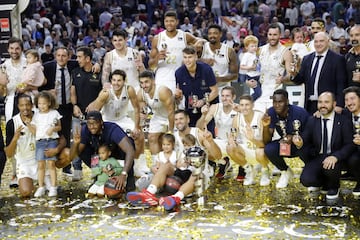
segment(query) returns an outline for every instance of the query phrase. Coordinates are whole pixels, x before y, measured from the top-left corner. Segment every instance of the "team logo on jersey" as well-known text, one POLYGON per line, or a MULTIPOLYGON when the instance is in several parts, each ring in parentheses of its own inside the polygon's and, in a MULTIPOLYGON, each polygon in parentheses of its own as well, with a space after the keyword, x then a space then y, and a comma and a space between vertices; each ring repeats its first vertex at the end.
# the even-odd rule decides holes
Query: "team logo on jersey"
POLYGON ((230 118, 234 118, 236 115, 237 114, 232 114, 231 113, 230 118))
POLYGON ((134 60, 133 59, 132 57, 128 57, 128 61, 130 62, 134 60))
POLYGON ((180 41, 183 41, 183 37, 178 37, 179 42, 180 41))
POLYGON ((124 95, 121 100, 124 101, 127 99, 126 95, 125 97, 124 95))

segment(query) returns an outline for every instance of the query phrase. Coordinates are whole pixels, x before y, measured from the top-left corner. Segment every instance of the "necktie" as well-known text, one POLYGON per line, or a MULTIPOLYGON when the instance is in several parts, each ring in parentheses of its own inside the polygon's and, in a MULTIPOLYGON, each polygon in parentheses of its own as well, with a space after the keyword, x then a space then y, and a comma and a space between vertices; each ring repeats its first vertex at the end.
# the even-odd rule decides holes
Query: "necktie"
POLYGON ((316 60, 314 68, 311 74, 310 81, 310 86, 309 84, 310 88, 309 95, 314 95, 314 90, 316 74, 317 74, 320 60, 323 56, 319 55, 320 56, 316 56, 316 60))
POLYGON ((328 138, 327 125, 327 121, 330 119, 323 119, 323 142, 322 140, 323 148, 323 154, 327 154, 328 142, 328 138))
POLYGON ((59 69, 61 70, 61 95, 62 103, 60 104, 65 105, 66 105, 66 83, 64 71, 66 69, 64 68, 59 69))

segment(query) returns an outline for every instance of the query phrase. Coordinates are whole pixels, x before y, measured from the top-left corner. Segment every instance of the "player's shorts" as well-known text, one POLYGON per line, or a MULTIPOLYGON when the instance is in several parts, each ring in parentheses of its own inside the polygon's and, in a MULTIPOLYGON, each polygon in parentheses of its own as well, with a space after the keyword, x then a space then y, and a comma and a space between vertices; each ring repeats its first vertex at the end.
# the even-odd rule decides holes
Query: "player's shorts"
POLYGON ((38 165, 36 161, 30 161, 34 163, 32 164, 17 164, 16 172, 18 179, 25 178, 30 178, 34 180, 37 180, 38 176, 38 171, 37 173, 38 165))
POLYGON ((135 126, 135 124, 133 120, 129 117, 125 116, 127 117, 124 117, 116 121, 116 124, 120 126, 125 132, 128 130, 134 130, 135 126))
POLYGON ((258 164, 258 161, 256 159, 256 149, 250 148, 246 145, 248 144, 240 144, 240 145, 244 151, 245 153, 245 159, 249 164, 254 165, 258 164))
POLYGON ((174 176, 176 176, 180 178, 181 178, 184 183, 189 179, 192 173, 191 170, 187 169, 183 170, 179 169, 176 169, 174 173, 174 176))
POLYGON ((168 131, 168 128, 169 124, 168 119, 158 117, 154 116, 156 117, 151 118, 149 126, 149 133, 164 133, 168 131))

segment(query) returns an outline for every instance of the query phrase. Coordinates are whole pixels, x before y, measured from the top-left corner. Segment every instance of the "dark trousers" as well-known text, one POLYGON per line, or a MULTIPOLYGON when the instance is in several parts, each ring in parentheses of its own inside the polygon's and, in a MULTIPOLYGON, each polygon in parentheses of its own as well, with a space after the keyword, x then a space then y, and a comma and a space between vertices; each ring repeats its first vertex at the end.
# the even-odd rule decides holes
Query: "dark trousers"
POLYGON ((334 169, 324 169, 322 162, 326 156, 321 154, 319 157, 312 160, 306 163, 301 174, 300 178, 300 182, 306 187, 323 187, 327 189, 336 189, 340 187, 341 165, 341 163, 337 162, 334 169))
MULTIPOLYGON (((280 144, 278 139, 267 144, 266 143, 264 150, 266 155, 273 165, 275 165, 280 171, 284 171, 288 169, 288 167, 284 159, 284 157, 279 155, 280 144)), ((299 151, 292 143, 291 148, 291 155, 287 157, 295 157, 299 156, 299 151)))
POLYGON ((345 159, 344 164, 345 168, 349 171, 351 172, 354 177, 356 181, 360 183, 360 151, 358 150, 357 150, 347 159, 345 159))
MULTIPOLYGON (((70 102, 70 104, 63 105, 59 105, 58 112, 62 115, 61 122, 61 128, 62 128, 61 132, 65 138, 66 140, 66 147, 70 147, 70 141, 72 122, 73 106, 70 102)), ((63 168, 63 171, 70 171, 71 165, 70 163, 69 165, 63 168)))
POLYGON ((3 173, 6 163, 6 161, 7 159, 4 151, 0 151, 0 184, 1 182, 1 177, 3 173))

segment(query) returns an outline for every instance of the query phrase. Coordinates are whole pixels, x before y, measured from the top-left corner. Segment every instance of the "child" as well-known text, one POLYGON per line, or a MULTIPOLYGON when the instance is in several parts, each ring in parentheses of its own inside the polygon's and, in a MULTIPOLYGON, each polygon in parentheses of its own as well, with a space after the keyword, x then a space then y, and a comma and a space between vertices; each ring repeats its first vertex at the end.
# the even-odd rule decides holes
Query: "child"
POLYGON ((21 82, 18 87, 21 89, 23 89, 27 91, 25 93, 29 95, 33 98, 38 93, 37 88, 45 84, 45 77, 43 73, 43 67, 40 61, 39 60, 39 55, 37 51, 33 49, 31 49, 26 52, 26 57, 27 63, 26 67, 23 72, 21 80, 21 82))
POLYGON ((241 60, 240 69, 242 73, 240 74, 245 75, 247 76, 243 77, 240 76, 241 80, 245 78, 245 82, 247 83, 253 80, 257 81, 257 85, 256 87, 251 89, 251 95, 253 98, 255 100, 261 96, 261 87, 259 79, 260 77, 260 71, 258 62, 258 58, 256 54, 258 49, 258 41, 257 37, 256 37, 252 35, 245 37, 244 44, 246 51, 243 56, 241 60))
POLYGON ((93 196, 97 195, 99 197, 103 197, 104 195, 104 185, 109 178, 113 176, 118 176, 121 174, 122 170, 123 169, 119 163, 115 158, 111 157, 110 158, 111 152, 111 151, 108 145, 104 144, 99 147, 98 152, 100 160, 98 164, 98 166, 94 167, 91 169, 92 173, 92 176, 96 176, 96 182, 92 185, 88 191, 89 195, 89 196, 93 196))
POLYGON ((176 166, 177 157, 176 155, 176 151, 174 150, 175 146, 175 139, 174 135, 170 134, 166 133, 168 134, 164 134, 162 138, 162 150, 163 151, 159 152, 157 161, 154 163, 151 169, 151 171, 155 174, 159 168, 161 164, 167 163, 169 161, 172 165, 176 166))
POLYGON ((292 39, 294 43, 293 44, 291 48, 291 51, 295 52, 301 59, 306 55, 310 53, 308 49, 304 43, 304 32, 299 28, 297 27, 292 30, 292 39))
POLYGON ((46 164, 50 174, 51 186, 49 190, 48 196, 53 197, 57 196, 56 177, 56 168, 55 166, 56 156, 52 157, 46 157, 44 153, 47 148, 53 148, 57 147, 59 137, 58 133, 61 129, 61 122, 59 121, 62 117, 55 108, 56 108, 56 101, 53 95, 50 92, 44 91, 38 94, 35 98, 35 106, 39 109, 34 115, 32 121, 28 126, 29 130, 35 135, 36 141, 36 159, 38 162, 38 181, 39 187, 33 196, 38 197, 42 197, 45 193, 44 180, 45 174, 45 170, 46 164))
POLYGON ((196 145, 196 138, 191 134, 186 134, 182 140, 182 141, 184 148, 184 152, 180 153, 180 156, 178 161, 177 162, 176 167, 180 169, 180 170, 184 170, 189 169, 189 164, 186 160, 185 162, 185 154, 187 151, 187 150, 196 145))

